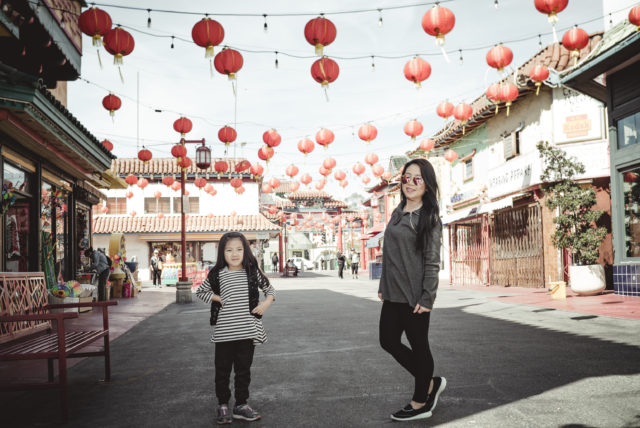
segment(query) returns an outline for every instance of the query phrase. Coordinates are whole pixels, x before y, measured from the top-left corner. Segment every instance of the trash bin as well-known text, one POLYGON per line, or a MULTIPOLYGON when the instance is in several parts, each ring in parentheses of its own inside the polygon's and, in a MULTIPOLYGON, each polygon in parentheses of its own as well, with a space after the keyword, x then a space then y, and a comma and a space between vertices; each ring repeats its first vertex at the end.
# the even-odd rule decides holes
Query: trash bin
POLYGON ((370 262, 369 265, 369 279, 373 280, 382 278, 381 277, 382 269, 382 263, 380 262, 370 262))

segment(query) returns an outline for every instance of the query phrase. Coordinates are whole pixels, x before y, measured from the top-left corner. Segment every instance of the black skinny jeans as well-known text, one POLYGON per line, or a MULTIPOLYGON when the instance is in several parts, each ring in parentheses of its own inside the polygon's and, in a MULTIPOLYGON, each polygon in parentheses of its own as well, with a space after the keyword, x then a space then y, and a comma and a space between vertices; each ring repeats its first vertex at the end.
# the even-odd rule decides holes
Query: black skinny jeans
POLYGON ((415 379, 413 401, 420 403, 426 403, 430 383, 434 369, 434 363, 428 340, 428 332, 431 312, 419 314, 413 312, 413 308, 406 303, 399 303, 384 301, 380 316, 379 337, 382 348, 393 356, 415 379), (411 347, 410 348, 401 343, 401 336, 404 331, 411 347))
POLYGON ((161 282, 161 278, 162 270, 158 269, 152 269, 153 286, 154 285, 162 285, 161 282))
POLYGON ((215 344, 215 384, 216 394, 219 404, 228 404, 231 396, 229 385, 232 367, 235 373, 234 391, 235 399, 235 406, 239 405, 246 404, 249 397, 249 388, 251 377, 250 371, 254 353, 255 346, 252 339, 224 342, 219 342, 215 344))

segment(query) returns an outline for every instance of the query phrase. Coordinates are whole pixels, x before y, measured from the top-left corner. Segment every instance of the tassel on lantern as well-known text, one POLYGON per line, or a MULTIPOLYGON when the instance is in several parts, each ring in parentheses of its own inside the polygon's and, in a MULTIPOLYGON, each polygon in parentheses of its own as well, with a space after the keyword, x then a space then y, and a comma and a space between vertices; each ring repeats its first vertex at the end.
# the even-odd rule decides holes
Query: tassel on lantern
POLYGON ((536 96, 538 96, 540 91, 540 88, 542 84, 542 82, 535 82, 536 90, 536 96))
POLYGON ((323 55, 323 45, 319 43, 315 45, 315 55, 318 56, 322 57, 323 55))

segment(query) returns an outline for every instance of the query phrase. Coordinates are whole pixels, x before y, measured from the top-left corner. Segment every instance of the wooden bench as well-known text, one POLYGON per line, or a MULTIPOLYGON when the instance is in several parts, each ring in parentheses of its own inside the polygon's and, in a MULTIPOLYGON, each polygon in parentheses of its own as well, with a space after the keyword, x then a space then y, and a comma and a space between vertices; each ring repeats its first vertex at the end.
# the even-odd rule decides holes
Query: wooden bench
POLYGON ((48 360, 48 381, 43 383, 25 383, 0 385, 0 389, 7 390, 54 388, 60 390, 63 418, 68 421, 67 372, 67 358, 105 356, 105 381, 110 381, 110 365, 108 307, 118 303, 114 301, 60 304, 49 305, 44 274, 39 272, 21 273, 12 273, 0 272, 0 361, 33 360, 44 359, 48 360), (101 330, 65 330, 65 320, 78 318, 78 312, 49 313, 51 309, 77 308, 75 307, 98 307, 102 309, 103 326, 101 330), (83 348, 101 339, 103 340, 102 350, 90 352, 80 352, 83 348), (54 381, 53 360, 58 359, 58 380, 54 381), (54 320, 55 326, 51 327, 54 320))

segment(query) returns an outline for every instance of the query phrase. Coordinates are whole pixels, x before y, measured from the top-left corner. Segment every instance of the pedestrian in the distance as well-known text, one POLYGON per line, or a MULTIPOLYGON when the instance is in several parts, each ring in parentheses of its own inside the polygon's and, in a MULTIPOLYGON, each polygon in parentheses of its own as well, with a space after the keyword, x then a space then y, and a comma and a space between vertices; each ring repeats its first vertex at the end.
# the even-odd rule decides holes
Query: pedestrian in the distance
POLYGON ((215 391, 218 402, 217 417, 217 424, 229 424, 233 418, 252 421, 260 419, 261 415, 248 404, 251 369, 255 346, 266 342, 267 338, 261 319, 263 315, 275 299, 275 291, 265 274, 261 271, 248 243, 244 235, 238 232, 228 232, 221 237, 216 265, 196 291, 196 295, 202 300, 211 304, 211 312, 210 323, 214 328, 211 341, 215 343, 215 391), (232 412, 229 408, 231 393, 229 385, 232 368, 235 373, 235 402, 232 412), (259 295, 261 289, 266 298, 260 302, 259 295))
POLYGON ((351 270, 352 278, 358 279, 358 271, 360 260, 359 253, 358 253, 354 251, 351 255, 351 270))
POLYGON ((340 252, 338 252, 337 261, 338 259, 338 272, 339 278, 343 278, 343 272, 345 265, 346 259, 345 255, 340 252))
POLYGON ((162 266, 162 262, 157 249, 155 249, 152 256, 150 260, 150 265, 154 287, 158 286, 161 287, 162 266))
POLYGON ((279 258, 277 253, 273 253, 272 256, 273 273, 278 271, 278 268, 279 258))
POLYGON ((90 269, 97 271, 98 281, 98 301, 106 301, 106 284, 110 274, 110 265, 109 260, 105 254, 101 251, 96 251, 90 246, 86 251, 86 255, 91 261, 90 269))
POLYGON ((384 234, 383 263, 378 295, 383 302, 379 327, 379 337, 382 348, 393 356, 414 378, 413 396, 409 404, 391 415, 392 420, 403 421, 427 418, 431 416, 441 392, 445 389, 446 381, 444 377, 433 377, 434 363, 428 340, 430 318, 437 291, 442 233, 442 225, 439 217, 438 196, 438 187, 433 166, 426 159, 414 159, 403 166, 401 180, 401 202, 393 212, 384 234), (409 348, 401 342, 401 337, 404 332, 410 345, 409 348))

